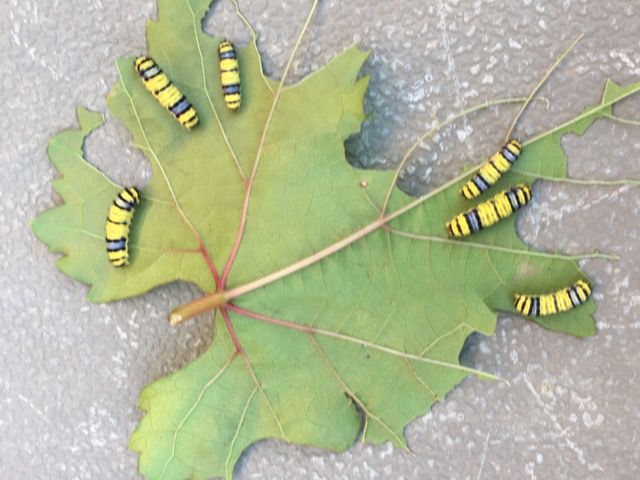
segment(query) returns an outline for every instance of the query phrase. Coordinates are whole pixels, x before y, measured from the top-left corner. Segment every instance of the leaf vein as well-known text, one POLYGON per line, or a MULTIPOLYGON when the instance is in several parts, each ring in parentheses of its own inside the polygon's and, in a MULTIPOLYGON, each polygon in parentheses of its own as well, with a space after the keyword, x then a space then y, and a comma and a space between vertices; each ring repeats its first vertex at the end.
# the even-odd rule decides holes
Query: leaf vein
POLYGON ((189 219, 179 203, 172 185, 163 166, 151 145, 143 125, 133 98, 127 87, 118 63, 116 61, 116 68, 117 68, 123 90, 128 98, 139 127, 141 133, 148 147, 148 151, 158 167, 170 193, 175 207, 181 217, 196 239, 200 247, 202 255, 211 272, 216 286, 219 282, 218 275, 202 238, 200 234, 193 224, 189 219))
POLYGON ((168 467, 175 456, 178 435, 195 410, 201 402, 208 389, 220 378, 235 358, 238 352, 234 352, 227 360, 221 368, 201 389, 196 399, 174 431, 172 440, 171 453, 166 461, 161 474, 161 480, 164 478, 168 467))
POLYGON ((230 444, 228 453, 227 457, 225 461, 225 476, 228 480, 232 478, 233 469, 233 465, 231 461, 233 450, 240 433, 241 429, 254 396, 258 389, 257 385, 252 391, 246 403, 241 416, 239 420, 237 428, 233 438, 230 444))
MULTIPOLYGON (((321 357, 342 387, 349 396, 365 413, 366 417, 370 417, 380 424, 385 430, 389 432, 394 439, 401 445, 406 447, 406 441, 402 438, 390 427, 381 418, 377 416, 368 409, 365 404, 346 383, 337 370, 335 366, 328 357, 320 345, 314 337, 311 332, 307 332, 309 339, 319 353, 321 357)), ((365 439, 365 433, 363 433, 363 442, 365 439)))
POLYGON ((194 35, 199 55, 200 60, 203 84, 203 89, 215 118, 219 127, 224 140, 227 146, 238 171, 244 183, 246 184, 247 180, 246 176, 234 150, 223 126, 217 111, 210 96, 206 81, 206 77, 204 59, 200 42, 199 33, 199 29, 197 23, 197 18, 189 0, 185 0, 192 16, 193 20, 193 25, 194 35))
POLYGON ((253 319, 285 328, 316 334, 329 337, 378 350, 393 356, 404 358, 421 363, 425 363, 444 368, 462 371, 483 378, 496 380, 500 380, 500 378, 486 372, 468 367, 431 358, 422 357, 418 355, 405 352, 347 335, 327 330, 298 324, 247 310, 232 304, 228 304, 227 308, 243 317, 253 319))

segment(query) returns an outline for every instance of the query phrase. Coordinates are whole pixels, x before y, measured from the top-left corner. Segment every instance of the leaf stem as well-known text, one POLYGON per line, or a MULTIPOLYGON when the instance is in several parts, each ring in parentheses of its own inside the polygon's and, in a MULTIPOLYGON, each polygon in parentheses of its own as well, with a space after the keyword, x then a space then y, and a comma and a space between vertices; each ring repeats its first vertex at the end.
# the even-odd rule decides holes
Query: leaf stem
POLYGON ((222 287, 225 288, 226 282, 240 247, 246 224, 251 194, 262 155, 267 135, 283 89, 284 83, 288 75, 299 47, 317 8, 318 0, 314 0, 312 6, 292 51, 280 82, 279 83, 261 136, 251 174, 246 188, 239 226, 233 246, 228 259, 224 268, 221 280, 222 287))
POLYGON ((420 145, 426 140, 442 129, 458 120, 475 112, 489 108, 493 106, 514 103, 524 102, 526 99, 523 97, 517 97, 515 98, 507 98, 490 101, 486 101, 468 109, 462 111, 441 122, 439 122, 417 139, 414 143, 406 152, 401 161, 396 169, 395 174, 389 185, 380 214, 381 219, 385 214, 399 176, 411 156, 420 145))
POLYGON ((452 184, 459 181, 467 176, 469 172, 463 172, 451 181, 446 183, 390 214, 378 219, 339 241, 309 256, 275 272, 241 286, 224 292, 219 292, 203 296, 190 303, 177 308, 170 314, 169 319, 171 325, 175 326, 205 311, 221 307, 235 298, 253 291, 305 268, 343 249, 381 227, 385 224, 410 210, 443 191, 452 184))
POLYGON ((535 94, 536 94, 548 79, 553 72, 576 45, 583 38, 584 34, 580 33, 572 43, 556 60, 552 66, 548 69, 546 73, 534 88, 515 117, 511 125, 506 134, 505 143, 511 141, 511 136, 519 120, 530 103, 535 94))

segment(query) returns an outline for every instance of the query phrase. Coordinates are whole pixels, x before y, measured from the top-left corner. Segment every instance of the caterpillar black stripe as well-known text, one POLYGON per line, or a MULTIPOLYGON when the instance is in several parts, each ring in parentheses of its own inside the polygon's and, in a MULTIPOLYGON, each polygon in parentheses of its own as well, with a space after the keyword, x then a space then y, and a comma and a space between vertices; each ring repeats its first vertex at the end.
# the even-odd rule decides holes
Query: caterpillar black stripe
POLYGON ((507 217, 527 204, 531 198, 531 189, 525 183, 499 193, 491 199, 485 202, 479 204, 474 208, 460 214, 447 223, 446 227, 450 235, 456 237, 466 236, 493 225, 499 221, 507 217))
POLYGON ((552 315, 570 310, 584 303, 590 298, 591 292, 591 288, 589 284, 583 280, 579 280, 573 285, 549 294, 537 295, 515 294, 514 299, 514 304, 516 311, 526 316, 535 317, 552 315))
POLYGON ((221 77, 221 83, 225 102, 229 110, 234 111, 239 110, 241 102, 241 85, 240 80, 239 65, 235 49, 231 42, 224 40, 219 44, 219 58, 221 77))
POLYGON ((135 210, 140 201, 140 192, 134 187, 128 187, 121 191, 116 198, 110 208, 107 220, 106 229, 107 255, 110 261, 115 267, 122 267, 129 264, 128 241, 130 228, 135 210))
POLYGON ((197 113, 188 100, 172 82, 152 58, 145 56, 141 56, 135 59, 135 69, 149 92, 155 97, 162 106, 172 113, 175 118, 187 129, 189 130, 198 124, 198 118, 197 113))
POLYGON ((478 197, 496 183, 511 167, 521 154, 522 146, 517 140, 512 139, 505 145, 480 167, 479 171, 461 188, 460 192, 463 197, 467 199, 472 199, 478 197))

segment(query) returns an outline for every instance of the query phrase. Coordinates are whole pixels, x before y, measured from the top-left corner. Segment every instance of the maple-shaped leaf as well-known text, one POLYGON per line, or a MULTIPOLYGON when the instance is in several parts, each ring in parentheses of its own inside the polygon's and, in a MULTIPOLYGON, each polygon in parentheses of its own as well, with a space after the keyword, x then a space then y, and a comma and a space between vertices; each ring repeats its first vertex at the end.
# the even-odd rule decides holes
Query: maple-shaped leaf
MULTIPOLYGON (((133 58, 117 60, 120 81, 108 98, 111 111, 133 133, 133 143, 147 155, 152 167, 152 179, 142 192, 142 201, 135 215, 130 237, 131 265, 121 269, 112 268, 105 251, 104 224, 110 203, 121 188, 83 159, 83 139, 103 122, 101 116, 79 108, 80 129, 63 132, 52 139, 48 153, 62 176, 53 183, 65 203, 37 217, 33 230, 54 251, 65 254, 57 263, 62 271, 90 286, 89 300, 105 302, 141 294, 156 286, 178 280, 195 283, 208 295, 175 313, 174 319, 216 307, 216 335, 209 350, 189 366, 144 388, 139 404, 146 414, 131 438, 131 448, 140 452, 139 471, 149 479, 231 477, 236 460, 248 445, 266 437, 338 450, 348 449, 360 434, 363 441, 407 446, 402 432, 406 424, 429 409, 469 373, 491 377, 458 364, 464 340, 473 332, 494 333, 497 311, 513 311, 513 292, 548 292, 583 277, 573 257, 535 251, 516 237, 514 217, 464 240, 446 238, 445 221, 471 205, 457 193, 468 172, 416 200, 396 190, 387 204, 395 173, 357 170, 345 161, 344 140, 360 129, 367 78, 357 79, 366 54, 352 46, 320 70, 295 85, 283 87, 291 60, 280 83, 264 76, 255 40, 238 51, 242 81, 242 107, 238 113, 226 110, 221 92, 217 59, 218 39, 203 33, 202 22, 212 0, 159 0, 159 18, 148 25, 148 51, 197 108, 201 124, 187 132, 149 95, 133 70, 133 58)), ((624 87, 608 82, 601 102, 568 122, 527 142, 520 161, 495 189, 540 178, 565 179, 567 161, 559 142, 563 133, 583 133, 596 118, 610 116, 612 104, 640 90, 640 84, 624 87)), ((535 320, 545 327, 579 336, 593 335, 593 300, 567 313, 535 320)))

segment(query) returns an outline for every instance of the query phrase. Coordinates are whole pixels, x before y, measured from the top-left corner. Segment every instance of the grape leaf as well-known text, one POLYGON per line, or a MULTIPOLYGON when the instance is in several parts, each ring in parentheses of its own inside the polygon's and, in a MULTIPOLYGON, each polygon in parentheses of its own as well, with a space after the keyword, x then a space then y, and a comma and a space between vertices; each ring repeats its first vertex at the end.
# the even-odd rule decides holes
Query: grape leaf
MULTIPOLYGON (((184 131, 147 93, 132 69, 132 57, 117 60, 120 81, 108 97, 110 111, 131 131, 134 143, 147 155, 152 167, 152 179, 143 192, 130 237, 131 266, 114 270, 104 254, 104 221, 110 203, 121 187, 93 167, 83 156, 83 139, 104 122, 102 116, 79 108, 80 129, 60 133, 50 141, 49 156, 63 177, 53 182, 64 203, 34 219, 33 230, 53 251, 64 253, 57 265, 65 273, 89 285, 89 300, 106 302, 139 295, 159 285, 178 280, 192 282, 211 295, 195 302, 196 307, 216 306, 216 336, 209 350, 189 366, 144 388, 139 406, 147 413, 131 438, 131 448, 140 452, 140 473, 151 479, 231 477, 237 460, 246 446, 266 437, 342 451, 350 447, 359 435, 365 441, 406 447, 403 426, 429 409, 468 374, 492 378, 458 363, 464 340, 473 332, 494 333, 497 311, 512 311, 513 291, 535 292, 556 289, 582 277, 574 257, 538 252, 517 238, 513 217, 466 240, 448 239, 444 230, 445 221, 470 205, 457 194, 469 171, 416 200, 395 189, 387 210, 383 205, 395 173, 353 169, 345 160, 344 139, 360 130, 367 79, 357 77, 367 54, 352 46, 302 82, 287 87, 264 76, 255 40, 238 51, 243 82, 243 105, 239 113, 228 113, 221 96, 215 51, 220 40, 203 33, 201 24, 212 0, 158 0, 159 18, 147 26, 149 51, 198 109, 201 124, 191 132, 184 131)), ((540 178, 566 179, 566 158, 559 142, 564 133, 582 134, 597 118, 612 115, 612 105, 640 90, 640 83, 624 87, 608 82, 601 102, 566 123, 527 142, 520 161, 495 189, 540 178)), ((547 328, 580 336, 594 335, 593 300, 581 308, 536 322, 547 328)))

